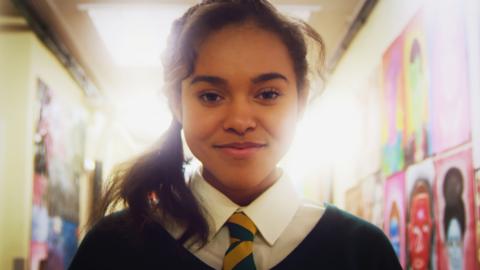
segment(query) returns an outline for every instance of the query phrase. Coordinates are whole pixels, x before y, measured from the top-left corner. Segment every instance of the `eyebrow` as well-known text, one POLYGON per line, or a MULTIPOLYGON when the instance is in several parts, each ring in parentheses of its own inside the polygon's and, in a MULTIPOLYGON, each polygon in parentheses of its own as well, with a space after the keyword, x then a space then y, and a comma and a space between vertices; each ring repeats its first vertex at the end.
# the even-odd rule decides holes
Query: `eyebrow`
POLYGON ((273 72, 269 73, 262 74, 252 79, 251 78, 252 83, 257 84, 259 83, 277 79, 280 79, 286 81, 287 83, 289 82, 286 76, 283 75, 279 73, 273 72))
POLYGON ((227 81, 224 79, 220 77, 216 76, 203 75, 199 75, 197 76, 196 76, 191 80, 190 85, 192 85, 200 82, 204 82, 209 83, 215 85, 227 85, 227 81))
MULTIPOLYGON (((190 85, 197 84, 195 83, 204 82, 209 83, 215 85, 224 86, 228 84, 226 80, 222 78, 217 76, 203 75, 199 75, 197 76, 196 76, 191 80, 190 85)), ((251 79, 252 83, 256 84, 272 80, 279 79, 286 81, 287 83, 289 82, 286 76, 283 75, 279 73, 273 72, 269 72, 271 73, 267 73, 259 75, 251 79)))

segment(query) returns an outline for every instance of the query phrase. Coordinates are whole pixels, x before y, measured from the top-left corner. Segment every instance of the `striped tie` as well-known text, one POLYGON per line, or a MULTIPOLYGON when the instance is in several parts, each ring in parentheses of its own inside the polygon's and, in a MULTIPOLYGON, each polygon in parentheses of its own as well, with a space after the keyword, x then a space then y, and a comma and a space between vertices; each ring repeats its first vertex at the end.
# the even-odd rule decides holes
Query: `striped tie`
POLYGON ((230 235, 230 245, 225 254, 223 268, 223 270, 237 269, 236 270, 242 269, 249 270, 256 269, 253 257, 253 240, 257 230, 253 222, 242 212, 235 212, 226 223, 228 227, 230 235))

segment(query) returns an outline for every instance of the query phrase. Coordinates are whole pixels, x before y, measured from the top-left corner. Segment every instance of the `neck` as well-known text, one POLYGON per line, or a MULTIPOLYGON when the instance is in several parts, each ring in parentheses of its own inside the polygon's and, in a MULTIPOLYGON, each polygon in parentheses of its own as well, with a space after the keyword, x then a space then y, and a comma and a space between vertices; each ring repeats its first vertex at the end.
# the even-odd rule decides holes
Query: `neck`
POLYGON ((275 183, 281 174, 281 170, 277 169, 274 170, 258 184, 259 185, 243 188, 232 188, 225 185, 208 170, 204 168, 203 172, 203 176, 206 181, 226 196, 232 201, 237 204, 241 206, 245 206, 249 204, 257 198, 266 190, 275 183))

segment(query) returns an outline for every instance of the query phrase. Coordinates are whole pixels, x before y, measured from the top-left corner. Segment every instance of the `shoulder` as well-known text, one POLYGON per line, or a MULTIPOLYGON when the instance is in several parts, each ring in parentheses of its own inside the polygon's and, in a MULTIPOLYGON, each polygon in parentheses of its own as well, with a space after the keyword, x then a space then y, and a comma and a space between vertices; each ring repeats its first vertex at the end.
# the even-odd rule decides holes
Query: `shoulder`
POLYGON ((326 210, 315 229, 317 234, 324 242, 333 254, 342 254, 344 258, 343 263, 349 264, 357 267, 361 266, 360 269, 401 269, 400 265, 391 245, 390 242, 381 229, 370 223, 336 207, 331 205, 327 205, 326 210))
POLYGON ((165 251, 163 254, 171 253, 179 247, 175 240, 158 224, 140 224, 134 220, 128 210, 123 210, 109 215, 101 219, 86 235, 82 241, 73 260, 69 269, 140 269, 144 266, 151 266, 154 262, 153 258, 156 258, 155 251, 165 251))

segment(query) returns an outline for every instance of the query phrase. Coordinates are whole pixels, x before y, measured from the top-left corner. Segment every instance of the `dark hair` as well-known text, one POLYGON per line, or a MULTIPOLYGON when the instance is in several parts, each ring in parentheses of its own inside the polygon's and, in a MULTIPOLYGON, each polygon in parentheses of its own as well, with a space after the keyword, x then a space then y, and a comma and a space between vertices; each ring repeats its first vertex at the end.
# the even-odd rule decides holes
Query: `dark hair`
MULTIPOLYGON (((179 98, 182 80, 186 79, 193 71, 199 45, 212 33, 227 25, 252 22, 258 27, 277 34, 287 48, 293 63, 297 79, 297 91, 304 91, 308 86, 309 66, 307 62, 307 53, 308 49, 307 38, 311 39, 317 45, 318 65, 313 69, 321 78, 324 58, 324 44, 318 33, 305 23, 282 15, 269 3, 264 0, 206 0, 192 7, 180 18, 174 22, 163 61, 164 67, 165 93, 170 100, 179 98)), ((182 244, 193 237, 205 244, 210 229, 201 208, 185 181, 183 172, 184 160, 181 136, 181 125, 173 118, 172 123, 156 148, 152 151, 135 160, 129 165, 117 171, 107 188, 98 210, 93 213, 90 225, 116 205, 122 203, 128 207, 133 219, 140 224, 148 222, 161 222, 162 218, 169 217, 186 228, 178 241, 182 244)))
POLYGON ((447 236, 449 222, 455 217, 458 221, 460 226, 462 238, 463 238, 466 227, 465 220, 465 206, 462 198, 463 188, 463 181, 464 177, 459 169, 455 167, 451 167, 447 172, 444 179, 443 186, 443 193, 445 200, 445 205, 443 223, 444 235, 447 236))

